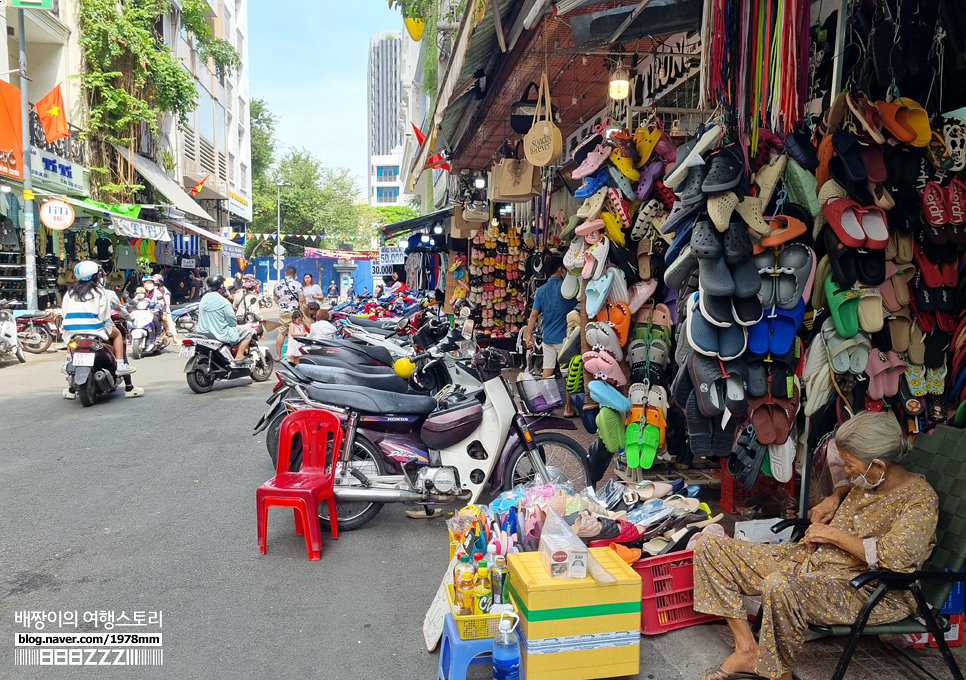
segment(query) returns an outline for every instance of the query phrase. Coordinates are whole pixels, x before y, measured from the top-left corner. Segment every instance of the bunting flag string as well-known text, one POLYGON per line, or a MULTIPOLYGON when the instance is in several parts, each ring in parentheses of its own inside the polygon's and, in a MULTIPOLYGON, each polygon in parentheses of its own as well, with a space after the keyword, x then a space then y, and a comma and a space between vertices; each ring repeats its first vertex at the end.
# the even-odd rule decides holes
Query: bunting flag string
MULTIPOLYGON (((269 232, 265 233, 247 233, 247 239, 252 241, 267 240, 275 240, 277 236, 275 232, 269 232)), ((322 237, 317 234, 302 234, 298 233, 282 232, 280 235, 283 239, 291 237, 308 239, 314 241, 316 241, 322 237)))

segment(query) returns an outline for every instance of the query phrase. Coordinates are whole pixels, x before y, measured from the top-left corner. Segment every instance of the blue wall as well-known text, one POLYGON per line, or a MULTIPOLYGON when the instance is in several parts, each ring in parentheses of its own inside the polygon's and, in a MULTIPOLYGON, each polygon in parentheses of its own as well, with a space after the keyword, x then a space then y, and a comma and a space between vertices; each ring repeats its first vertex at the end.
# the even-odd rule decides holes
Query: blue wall
MULTIPOLYGON (((304 274, 308 273, 312 275, 316 283, 324 288, 329 285, 330 281, 338 279, 335 269, 336 259, 322 258, 285 257, 283 270, 289 266, 294 266, 298 273, 296 278, 300 283, 304 274)), ((278 275, 274 267, 274 257, 268 256, 260 256, 249 262, 246 273, 254 273, 261 282, 275 281, 278 275)), ((363 288, 367 287, 371 294, 373 290, 373 280, 371 272, 371 261, 357 261, 355 270, 352 276, 354 280, 354 288, 356 292, 361 294, 363 288)), ((237 259, 232 259, 232 276, 238 273, 237 259)))

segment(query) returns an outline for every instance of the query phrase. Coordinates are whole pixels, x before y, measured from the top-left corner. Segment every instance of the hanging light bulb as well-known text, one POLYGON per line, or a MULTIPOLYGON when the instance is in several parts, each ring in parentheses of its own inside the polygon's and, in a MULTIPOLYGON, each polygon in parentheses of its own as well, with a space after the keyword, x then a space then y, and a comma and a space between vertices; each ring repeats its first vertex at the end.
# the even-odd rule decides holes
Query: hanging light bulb
POLYGON ((624 68, 622 60, 621 60, 611 75, 609 85, 609 95, 611 99, 618 100, 622 100, 627 98, 629 93, 629 77, 627 72, 624 68))
POLYGON ((474 183, 477 189, 481 189, 485 188, 486 184, 486 179, 481 176, 477 176, 474 183))
POLYGON ((443 230, 442 226, 438 225, 436 225, 433 230, 434 234, 442 234, 443 230))
POLYGON ((421 242, 425 243, 429 243, 430 239, 429 235, 425 233, 421 235, 421 242))
POLYGON ((495 217, 494 216, 491 220, 491 226, 495 227, 499 226, 500 223, 499 218, 495 217))

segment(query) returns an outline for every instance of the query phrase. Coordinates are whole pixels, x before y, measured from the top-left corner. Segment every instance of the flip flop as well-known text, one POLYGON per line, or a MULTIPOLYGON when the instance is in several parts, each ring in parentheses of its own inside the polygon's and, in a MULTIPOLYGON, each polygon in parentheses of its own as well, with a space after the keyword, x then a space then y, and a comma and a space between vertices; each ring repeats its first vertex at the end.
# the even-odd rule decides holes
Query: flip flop
POLYGON ((861 298, 861 292, 850 288, 840 288, 833 276, 830 275, 824 283, 828 303, 837 332, 844 338, 854 337, 859 330, 859 325, 857 309, 861 298))

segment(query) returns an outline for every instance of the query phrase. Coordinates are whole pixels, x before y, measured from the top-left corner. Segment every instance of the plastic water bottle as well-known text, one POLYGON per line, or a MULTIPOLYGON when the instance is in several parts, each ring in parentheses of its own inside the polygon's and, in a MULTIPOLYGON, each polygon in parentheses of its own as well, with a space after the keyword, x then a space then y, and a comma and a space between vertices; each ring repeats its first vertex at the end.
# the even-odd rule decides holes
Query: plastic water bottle
POLYGON ((458 562, 454 567, 453 574, 453 578, 454 588, 458 587, 459 574, 460 570, 464 564, 469 565, 470 556, 464 552, 460 557, 458 562))
POLYGON ((494 680, 520 680, 521 651, 519 638, 513 629, 515 625, 511 619, 505 616, 501 616, 498 632, 494 639, 492 655, 494 680))
POLYGON ((493 604, 508 604, 508 599, 505 589, 508 572, 506 565, 506 557, 502 556, 496 556, 494 566, 489 570, 493 599, 493 604))
POLYGON ((492 603, 492 590, 486 560, 482 560, 476 575, 474 591, 475 605, 475 614, 489 614, 492 603))

